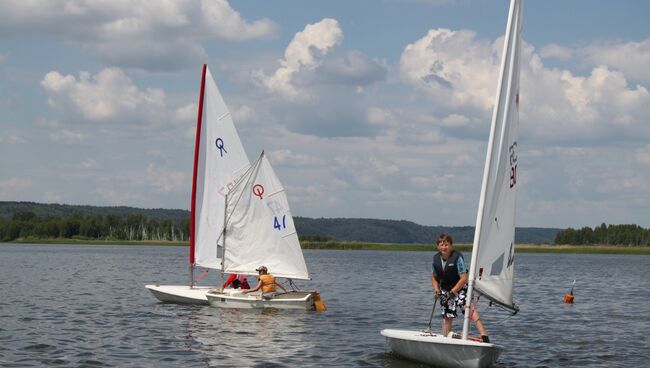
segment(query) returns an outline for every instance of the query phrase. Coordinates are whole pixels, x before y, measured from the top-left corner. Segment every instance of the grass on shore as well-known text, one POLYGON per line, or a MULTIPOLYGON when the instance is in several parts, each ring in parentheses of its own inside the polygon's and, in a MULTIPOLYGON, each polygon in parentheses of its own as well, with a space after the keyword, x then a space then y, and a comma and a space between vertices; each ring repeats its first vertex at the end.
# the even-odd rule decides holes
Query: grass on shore
MULTIPOLYGON (((637 255, 650 255, 650 247, 610 246, 595 245, 591 246, 559 245, 541 245, 524 244, 515 246, 516 253, 548 253, 571 254, 614 254, 637 255)), ((434 244, 409 244, 387 243, 349 242, 330 241, 324 242, 302 241, 300 246, 304 249, 351 250, 407 251, 426 251, 430 252, 436 249, 434 244)), ((44 238, 23 238, 13 241, 13 243, 51 244, 79 244, 102 245, 141 245, 188 246, 189 242, 155 241, 135 241, 113 240, 103 240, 80 238, 44 238)), ((471 252, 471 244, 464 244, 460 243, 454 245, 455 249, 465 252, 471 252)))

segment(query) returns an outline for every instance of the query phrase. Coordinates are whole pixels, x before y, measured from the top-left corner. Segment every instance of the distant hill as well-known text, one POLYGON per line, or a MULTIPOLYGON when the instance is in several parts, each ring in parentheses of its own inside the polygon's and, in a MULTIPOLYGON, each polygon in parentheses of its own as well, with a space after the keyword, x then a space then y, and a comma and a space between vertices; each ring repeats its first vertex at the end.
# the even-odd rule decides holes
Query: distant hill
POLYGON ((150 219, 154 219, 158 221, 170 220, 176 224, 180 223, 180 219, 189 219, 189 211, 185 210, 171 209, 146 209, 122 206, 100 206, 78 205, 54 204, 46 204, 31 202, 14 202, 0 201, 0 218, 10 218, 16 212, 33 212, 38 216, 43 218, 48 217, 68 217, 76 214, 82 216, 91 216, 100 215, 105 216, 109 215, 126 216, 133 214, 142 215, 150 219))
MULTIPOLYGON (((323 237, 341 241, 352 241, 386 243, 418 243, 433 244, 441 232, 451 233, 457 243, 471 243, 474 235, 474 226, 424 226, 409 221, 394 220, 340 218, 319 218, 295 217, 294 220, 298 234, 302 237, 323 237)), ((184 219, 188 219, 190 215, 189 211, 176 209, 145 209, 121 206, 117 207, 55 204, 45 204, 30 202, 12 202, 0 201, 0 218, 10 218, 14 213, 27 211, 35 213, 38 217, 67 217, 77 214, 82 216, 97 215, 111 215, 126 216, 132 214, 140 214, 150 219, 154 219, 158 221, 169 220, 177 224, 184 219)), ((562 229, 552 228, 525 227, 516 229, 515 237, 517 243, 528 244, 553 244, 557 233, 562 229)))
MULTIPOLYGON (((440 233, 448 233, 452 235, 456 243, 472 243, 474 235, 474 226, 426 226, 403 220, 356 219, 344 218, 317 218, 295 217, 294 221, 298 232, 302 236, 328 236, 336 240, 345 241, 354 241, 388 243, 418 243, 431 244, 435 243, 440 233)), ((515 234, 516 242, 523 244, 553 244, 557 234, 561 229, 549 228, 523 227, 525 228, 516 228, 515 234)))

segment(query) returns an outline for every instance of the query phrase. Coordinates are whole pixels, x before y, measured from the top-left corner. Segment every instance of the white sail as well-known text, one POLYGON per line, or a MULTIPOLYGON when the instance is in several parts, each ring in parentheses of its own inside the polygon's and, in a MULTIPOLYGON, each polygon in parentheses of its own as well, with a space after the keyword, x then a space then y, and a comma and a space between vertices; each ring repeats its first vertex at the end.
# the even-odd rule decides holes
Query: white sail
POLYGON ((221 269, 221 261, 218 257, 218 241, 224 225, 225 196, 250 166, 250 164, 236 130, 231 116, 209 70, 207 68, 204 89, 202 122, 199 137, 199 152, 197 166, 195 215, 195 264, 203 267, 217 269, 221 269))
POLYGON ((479 207, 470 274, 475 281, 475 289, 491 300, 512 309, 515 309, 512 296, 514 271, 515 199, 515 192, 517 180, 517 164, 518 154, 517 137, 519 98, 519 81, 522 17, 521 1, 514 0, 511 4, 509 20, 505 40, 496 104, 494 108, 481 196, 479 207))
POLYGON ((225 233, 224 260, 224 272, 242 274, 257 274, 256 269, 263 264, 273 276, 297 279, 309 279, 308 273, 284 189, 266 157, 263 151, 261 155, 238 184, 227 195, 227 215, 225 233))

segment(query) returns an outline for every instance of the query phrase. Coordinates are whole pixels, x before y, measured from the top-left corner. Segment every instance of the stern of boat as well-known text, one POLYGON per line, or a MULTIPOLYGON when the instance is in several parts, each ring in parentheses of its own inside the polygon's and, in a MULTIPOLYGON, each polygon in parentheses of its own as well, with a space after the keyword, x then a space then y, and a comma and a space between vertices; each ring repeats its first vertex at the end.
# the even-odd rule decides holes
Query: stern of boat
POLYGON ((475 367, 480 368, 493 366, 502 350, 500 346, 494 344, 448 337, 426 331, 383 329, 380 334, 385 337, 390 350, 396 354, 407 359, 435 366, 454 367, 475 367))
POLYGON ((226 289, 222 291, 216 290, 209 291, 206 296, 211 306, 222 308, 233 308, 256 309, 268 308, 285 309, 308 310, 306 311, 316 310, 314 292, 308 291, 292 291, 285 293, 278 294, 269 300, 263 299, 260 292, 256 292, 244 294, 238 289, 226 289))

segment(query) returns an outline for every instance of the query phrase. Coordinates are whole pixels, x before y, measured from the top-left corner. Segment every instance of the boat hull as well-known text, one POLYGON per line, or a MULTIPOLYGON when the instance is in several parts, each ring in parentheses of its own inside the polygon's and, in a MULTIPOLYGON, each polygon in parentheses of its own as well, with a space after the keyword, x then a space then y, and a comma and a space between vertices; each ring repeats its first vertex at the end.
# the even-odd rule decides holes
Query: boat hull
POLYGON ((264 308, 286 309, 309 310, 315 310, 314 297, 314 292, 304 291, 295 291, 279 294, 269 300, 264 300, 259 292, 243 294, 239 291, 224 290, 223 292, 217 291, 211 291, 206 294, 208 300, 211 306, 221 308, 263 309, 264 308))
POLYGON ((159 285, 155 284, 153 285, 146 285, 145 287, 150 290, 153 295, 160 301, 168 303, 173 303, 197 305, 209 305, 206 293, 215 287, 205 286, 197 286, 191 287, 187 285, 159 285))
POLYGON ((493 365, 502 351, 501 347, 493 344, 448 337, 428 332, 408 330, 385 329, 380 332, 386 339, 388 345, 393 352, 407 359, 431 365, 443 367, 489 367, 493 365))

